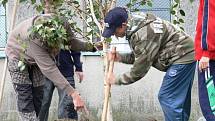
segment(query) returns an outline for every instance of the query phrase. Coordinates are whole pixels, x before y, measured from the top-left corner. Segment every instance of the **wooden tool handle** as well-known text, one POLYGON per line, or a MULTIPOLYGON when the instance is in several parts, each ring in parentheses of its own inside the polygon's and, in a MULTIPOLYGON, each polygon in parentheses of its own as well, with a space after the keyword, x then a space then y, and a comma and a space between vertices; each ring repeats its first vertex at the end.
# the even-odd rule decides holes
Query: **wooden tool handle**
MULTIPOLYGON (((106 84, 105 87, 106 87, 105 90, 105 95, 104 104, 102 116, 102 121, 106 121, 107 117, 107 113, 108 105, 110 94, 111 85, 110 84, 106 84)), ((113 72, 114 63, 115 57, 114 55, 111 59, 110 63, 109 64, 108 72, 107 73, 109 74, 105 74, 108 76, 105 78, 105 82, 113 72)), ((116 53, 116 47, 113 47, 112 49, 112 53, 116 53)))

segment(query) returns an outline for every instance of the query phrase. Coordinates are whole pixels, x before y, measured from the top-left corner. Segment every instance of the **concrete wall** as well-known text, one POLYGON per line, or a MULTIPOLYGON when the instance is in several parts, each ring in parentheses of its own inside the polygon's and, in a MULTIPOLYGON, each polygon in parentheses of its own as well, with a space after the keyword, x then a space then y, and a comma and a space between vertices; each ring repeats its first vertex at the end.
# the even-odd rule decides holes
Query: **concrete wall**
MULTIPOLYGON (((130 85, 124 86, 112 86, 112 97, 111 102, 112 104, 114 121, 142 121, 143 117, 155 117, 159 121, 163 121, 163 114, 160 107, 157 97, 164 73, 160 72, 153 68, 151 68, 146 77, 135 83, 130 85)), ((77 88, 80 92, 82 97, 86 102, 91 114, 94 119, 92 120, 98 120, 101 115, 102 110, 103 98, 103 74, 103 63, 101 58, 97 56, 83 56, 82 58, 85 76, 84 80, 81 84, 77 82, 76 84, 77 88)), ((3 105, 0 111, 0 118, 4 121, 17 121, 16 101, 15 94, 10 80, 9 73, 7 73, 6 82, 4 93, 3 105)), ((193 37, 195 33, 194 31, 195 29, 198 1, 195 1, 191 6, 187 0, 183 0, 184 4, 182 6, 184 7, 187 14, 186 17, 185 31, 193 37)), ((198 100, 197 80, 195 77, 192 93, 192 98, 191 121, 197 121, 198 118, 201 117, 201 112, 199 107, 198 100)), ((55 92, 50 111, 50 121, 52 121, 56 118, 56 114, 58 101, 58 97, 56 92, 55 92)), ((128 71, 132 66, 118 63, 115 66, 115 73, 118 74, 128 71)), ((19 10, 20 20, 25 18, 25 16, 30 16, 34 15, 23 8, 19 10)), ((0 61, 0 78, 2 75, 3 66, 4 61, 2 58, 0 61)), ((11 14, 11 10, 9 10, 9 17, 11 14)), ((12 7, 11 3, 9 6, 12 7)))
MULTIPOLYGON (((162 80, 164 73, 160 72, 153 68, 151 68, 146 77, 135 83, 130 85, 124 86, 112 86, 112 97, 111 101, 113 110, 114 121, 140 121, 144 117, 155 117, 159 121, 163 121, 163 115, 158 101, 157 96, 162 80)), ((84 98, 92 116, 96 119, 100 116, 102 111, 103 97, 103 63, 100 57, 91 56, 87 56, 82 58, 84 65, 84 73, 85 77, 83 82, 81 83, 76 82, 77 89, 80 91, 82 98, 84 98)), ((3 105, 1 109, 0 117, 6 121, 14 121, 17 117, 15 95, 10 79, 8 72, 6 78, 6 83, 4 92, 3 105)), ((193 88, 192 101, 192 113, 191 118, 194 121, 199 118, 201 114, 199 109, 197 91, 197 87, 196 82, 198 81, 195 79, 193 88)), ((58 101, 58 97, 56 91, 55 94, 50 111, 50 121, 51 121, 56 117, 56 113, 58 101)), ((131 66, 123 64, 116 63, 114 73, 119 74, 125 72, 129 70, 131 66)), ((4 59, 0 60, 0 65, 3 65, 4 59)), ((0 66, 1 73, 2 75, 3 66, 0 66)))

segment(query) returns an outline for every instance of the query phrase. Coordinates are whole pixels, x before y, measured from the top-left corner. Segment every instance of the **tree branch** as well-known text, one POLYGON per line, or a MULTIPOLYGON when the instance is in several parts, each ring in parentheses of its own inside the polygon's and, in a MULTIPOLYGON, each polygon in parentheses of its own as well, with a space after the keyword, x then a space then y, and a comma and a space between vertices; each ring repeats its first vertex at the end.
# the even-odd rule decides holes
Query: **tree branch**
POLYGON ((47 14, 51 12, 50 8, 50 4, 49 0, 45 0, 44 3, 45 1, 45 7, 44 12, 47 14))
POLYGON ((101 20, 105 19, 104 18, 104 14, 103 11, 104 7, 102 3, 102 0, 99 0, 99 9, 101 16, 101 20))
POLYGON ((68 5, 70 5, 74 11, 74 12, 79 14, 75 14, 77 16, 78 15, 80 19, 82 19, 86 24, 88 28, 89 26, 92 30, 93 29, 92 26, 90 26, 86 19, 85 18, 83 14, 87 15, 88 16, 92 19, 92 16, 88 15, 89 14, 79 8, 75 7, 71 2, 70 4, 68 0, 68 5))
POLYGON ((103 29, 101 25, 97 19, 94 12, 93 4, 92 0, 88 0, 90 4, 90 9, 93 19, 93 20, 98 27, 101 32, 103 29))
POLYGON ((111 3, 110 8, 109 6, 109 10, 114 8, 116 5, 116 1, 118 0, 112 0, 111 3))

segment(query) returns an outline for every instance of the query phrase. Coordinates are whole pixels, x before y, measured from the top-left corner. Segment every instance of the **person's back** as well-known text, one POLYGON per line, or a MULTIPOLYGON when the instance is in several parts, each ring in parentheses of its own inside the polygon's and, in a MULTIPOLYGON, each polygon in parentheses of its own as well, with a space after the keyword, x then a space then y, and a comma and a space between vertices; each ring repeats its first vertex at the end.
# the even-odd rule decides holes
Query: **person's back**
POLYGON ((61 50, 61 52, 57 55, 56 59, 57 61, 57 65, 62 74, 66 77, 73 77, 74 75, 74 65, 75 67, 75 71, 82 72, 82 62, 80 61, 80 57, 81 53, 79 52, 69 51, 65 50, 61 50))
MULTIPOLYGON (((6 48, 5 52, 6 50, 6 55, 11 59, 20 59, 20 53, 24 50, 26 49, 22 47, 21 44, 24 43, 29 44, 27 43, 29 40, 29 30, 32 26, 33 19, 36 17, 34 17, 29 19, 28 19, 22 22, 11 32, 10 33, 8 38, 9 38, 7 42, 6 48)), ((29 56, 28 54, 27 56, 29 56)))
POLYGON ((133 51, 131 54, 132 56, 125 55, 121 55, 123 59, 122 58, 123 63, 134 64, 131 75, 133 75, 128 78, 126 74, 123 78, 123 82, 119 82, 117 83, 128 84, 133 83, 145 76, 151 66, 152 66, 161 71, 167 71, 171 65, 178 64, 185 64, 194 62, 194 44, 192 38, 184 32, 172 24, 167 21, 161 19, 152 14, 146 14, 141 12, 141 13, 131 15, 131 18, 128 19, 128 25, 127 32, 126 36, 133 51), (135 58, 138 63, 134 63, 134 59, 135 58), (129 57, 133 57, 130 60, 129 57))
POLYGON ((167 21, 161 19, 157 17, 152 14, 146 14, 141 12, 141 13, 131 15, 131 18, 129 22, 128 20, 129 27, 127 31, 127 37, 130 42, 130 46, 133 47, 137 46, 135 47, 137 48, 132 48, 136 54, 136 57, 139 57, 138 53, 141 53, 147 51, 147 55, 151 57, 146 61, 149 62, 148 66, 152 64, 156 68, 161 71, 166 71, 169 66, 173 64, 178 64, 189 63, 194 61, 194 44, 192 38, 184 32, 172 24, 167 21), (144 38, 144 41, 140 39, 140 38, 144 38), (134 39, 129 39, 132 38, 134 39))

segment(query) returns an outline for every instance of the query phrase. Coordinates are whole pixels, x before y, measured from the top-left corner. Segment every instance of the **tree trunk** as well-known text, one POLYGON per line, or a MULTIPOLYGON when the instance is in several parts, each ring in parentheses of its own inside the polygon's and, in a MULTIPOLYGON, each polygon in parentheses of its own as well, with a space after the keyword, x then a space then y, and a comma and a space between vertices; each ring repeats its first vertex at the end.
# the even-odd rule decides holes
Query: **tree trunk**
POLYGON ((46 0, 44 1, 45 3, 45 9, 44 10, 45 14, 51 13, 52 12, 51 9, 51 5, 50 0, 46 0))

